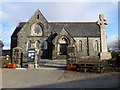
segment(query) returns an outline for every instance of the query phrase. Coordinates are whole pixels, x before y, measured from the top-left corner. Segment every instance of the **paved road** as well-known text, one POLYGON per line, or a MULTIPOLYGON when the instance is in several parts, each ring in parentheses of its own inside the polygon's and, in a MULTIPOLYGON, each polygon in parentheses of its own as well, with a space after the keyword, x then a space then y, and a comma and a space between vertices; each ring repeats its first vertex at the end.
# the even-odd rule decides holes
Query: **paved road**
POLYGON ((56 82, 58 78, 62 75, 63 71, 63 70, 50 69, 46 70, 48 69, 39 69, 35 70, 37 69, 32 70, 34 69, 30 69, 28 70, 3 70, 2 75, 3 81, 2 79, 3 83, 2 81, 3 88, 24 88, 31 87, 39 85, 51 84, 56 82))
POLYGON ((4 70, 2 71, 2 75, 3 81, 2 79, 3 87, 4 88, 114 88, 118 87, 118 73, 114 72, 110 73, 111 72, 102 74, 98 73, 88 73, 76 72, 63 70, 53 69, 37 69, 39 70, 33 69, 29 69, 27 70, 4 70))

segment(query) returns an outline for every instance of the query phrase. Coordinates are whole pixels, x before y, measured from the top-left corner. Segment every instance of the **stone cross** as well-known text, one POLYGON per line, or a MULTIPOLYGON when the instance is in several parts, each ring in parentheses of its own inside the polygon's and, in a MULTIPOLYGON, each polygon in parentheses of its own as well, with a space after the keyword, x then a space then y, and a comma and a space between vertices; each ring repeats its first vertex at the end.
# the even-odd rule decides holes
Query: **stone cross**
POLYGON ((99 20, 97 22, 98 26, 99 24, 101 28, 104 29, 105 29, 105 25, 107 25, 107 21, 104 19, 104 15, 102 14, 99 15, 99 20))

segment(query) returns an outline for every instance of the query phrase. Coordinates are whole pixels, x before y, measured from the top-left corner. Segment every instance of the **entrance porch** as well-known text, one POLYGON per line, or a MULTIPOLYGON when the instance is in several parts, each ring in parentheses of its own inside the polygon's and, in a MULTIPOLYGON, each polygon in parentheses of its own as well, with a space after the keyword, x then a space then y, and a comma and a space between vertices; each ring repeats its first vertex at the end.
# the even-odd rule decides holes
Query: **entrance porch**
POLYGON ((61 59, 66 59, 67 57, 67 48, 69 45, 69 39, 67 37, 63 36, 58 39, 57 50, 57 58, 55 58, 60 60, 61 59))

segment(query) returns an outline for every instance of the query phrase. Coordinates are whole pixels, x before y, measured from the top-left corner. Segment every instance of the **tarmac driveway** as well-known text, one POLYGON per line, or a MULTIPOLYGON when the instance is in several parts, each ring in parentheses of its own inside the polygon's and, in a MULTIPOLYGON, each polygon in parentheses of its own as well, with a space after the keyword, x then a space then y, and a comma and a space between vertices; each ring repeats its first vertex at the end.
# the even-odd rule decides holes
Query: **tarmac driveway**
POLYGON ((118 72, 110 72, 101 74, 99 73, 84 73, 80 72, 70 71, 55 69, 36 69, 18 70, 11 70, 7 69, 2 71, 2 75, 3 81, 2 79, 3 88, 118 88, 118 72))
POLYGON ((8 70, 3 70, 2 75, 2 88, 26 88, 33 87, 39 85, 44 85, 56 83, 57 79, 62 75, 63 71, 64 70, 50 69, 36 69, 20 70, 14 70, 16 69, 11 70, 7 69, 8 70))

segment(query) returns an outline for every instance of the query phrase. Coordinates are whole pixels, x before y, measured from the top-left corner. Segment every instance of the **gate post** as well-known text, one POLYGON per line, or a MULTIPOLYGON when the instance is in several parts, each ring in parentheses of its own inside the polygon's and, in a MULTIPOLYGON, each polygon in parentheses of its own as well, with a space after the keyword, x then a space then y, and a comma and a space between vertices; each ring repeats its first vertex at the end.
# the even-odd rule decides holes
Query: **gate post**
POLYGON ((36 65, 34 65, 37 70, 38 66, 39 56, 39 49, 35 49, 36 52, 35 57, 35 63, 34 64, 36 65))
POLYGON ((13 47, 13 52, 12 56, 13 54, 12 59, 12 63, 16 63, 18 68, 21 68, 22 58, 22 49, 20 47, 16 47, 14 49, 13 47))

